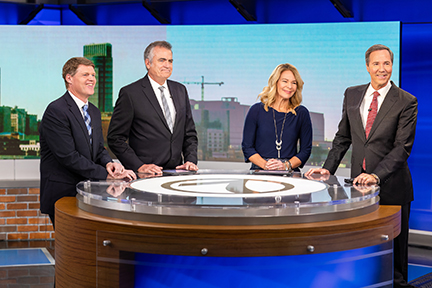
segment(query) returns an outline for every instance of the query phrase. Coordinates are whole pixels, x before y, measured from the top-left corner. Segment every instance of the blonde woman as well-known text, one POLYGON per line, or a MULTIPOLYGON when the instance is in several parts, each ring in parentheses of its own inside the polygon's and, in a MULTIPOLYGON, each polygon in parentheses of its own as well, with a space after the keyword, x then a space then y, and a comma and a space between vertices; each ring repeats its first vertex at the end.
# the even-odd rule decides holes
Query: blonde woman
POLYGON ((259 95, 260 102, 253 105, 246 116, 243 133, 242 147, 246 162, 252 162, 251 170, 259 169, 270 170, 275 170, 300 171, 299 168, 303 167, 311 154, 312 144, 312 127, 309 112, 305 107, 301 105, 302 97, 303 82, 298 71, 293 65, 287 64, 280 64, 273 71, 268 81, 268 84, 259 95))

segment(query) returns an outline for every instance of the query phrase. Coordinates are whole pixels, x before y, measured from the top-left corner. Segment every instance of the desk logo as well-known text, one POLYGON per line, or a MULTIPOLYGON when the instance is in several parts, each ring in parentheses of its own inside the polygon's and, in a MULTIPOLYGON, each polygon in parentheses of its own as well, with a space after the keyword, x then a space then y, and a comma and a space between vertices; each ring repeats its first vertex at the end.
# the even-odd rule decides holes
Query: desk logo
POLYGON ((253 178, 233 179, 227 178, 214 178, 210 179, 197 178, 193 179, 181 180, 166 182, 161 185, 164 189, 186 192, 197 192, 201 193, 205 191, 206 194, 214 193, 215 194, 225 193, 236 194, 249 194, 283 192, 294 188, 294 185, 280 181, 268 180, 264 180, 253 178))

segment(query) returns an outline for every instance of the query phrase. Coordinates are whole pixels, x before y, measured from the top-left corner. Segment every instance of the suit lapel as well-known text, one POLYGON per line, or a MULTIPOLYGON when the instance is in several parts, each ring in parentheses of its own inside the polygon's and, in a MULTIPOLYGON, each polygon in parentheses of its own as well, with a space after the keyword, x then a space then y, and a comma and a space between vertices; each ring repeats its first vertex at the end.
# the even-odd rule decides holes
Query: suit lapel
MULTIPOLYGON (((179 111, 180 105, 181 107, 180 102, 179 93, 177 93, 177 92, 171 84, 171 82, 167 80, 167 84, 172 98, 173 100, 174 106, 176 111, 179 111)), ((174 123, 173 131, 175 131, 177 124, 178 122, 179 124, 179 117, 183 116, 180 114, 182 113, 176 113, 176 115, 174 123)))
POLYGON ((360 108, 361 108, 361 104, 363 101, 368 85, 363 85, 365 86, 359 86, 357 94, 355 98, 356 103, 354 101, 355 109, 354 118, 351 124, 353 128, 353 130, 360 134, 364 142, 365 140, 366 142, 365 129, 362 120, 360 108))
MULTIPOLYGON (((64 96, 68 106, 69 106, 69 109, 73 115, 75 117, 81 128, 88 145, 88 146, 91 152, 92 150, 90 144, 90 140, 86 126, 82 115, 81 112, 75 102, 72 98, 68 92, 67 91, 65 95, 64 96)), ((89 116, 92 117, 92 115, 89 116)))
POLYGON ((142 84, 143 88, 143 92, 145 96, 149 101, 165 126, 168 130, 169 132, 169 128, 165 118, 164 114, 155 94, 155 93, 148 78, 150 76, 146 75, 143 79, 142 84))
MULTIPOLYGON (((89 109, 88 109, 92 124, 92 140, 91 145, 89 140, 88 143, 90 144, 91 150, 92 160, 96 159, 96 155, 97 149, 95 149, 95 145, 97 144, 99 140, 98 140, 94 129, 93 129, 96 125, 95 126, 96 117, 94 109, 94 108, 98 109, 96 107, 90 104, 90 101, 89 104, 89 109)), ((85 126, 88 140, 91 138, 88 136, 88 132, 86 127, 85 126)))
POLYGON ((396 102, 397 100, 398 94, 398 90, 396 86, 392 83, 392 86, 386 96, 381 106, 373 123, 373 125, 369 134, 369 139, 372 137, 377 128, 385 117, 389 112, 396 102))

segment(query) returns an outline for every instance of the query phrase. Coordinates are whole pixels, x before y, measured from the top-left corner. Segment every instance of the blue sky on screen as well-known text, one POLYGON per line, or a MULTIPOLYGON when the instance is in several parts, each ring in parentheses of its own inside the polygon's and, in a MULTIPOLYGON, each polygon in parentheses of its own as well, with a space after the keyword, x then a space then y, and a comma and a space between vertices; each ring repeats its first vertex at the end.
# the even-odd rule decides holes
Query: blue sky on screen
MULTIPOLYGON (((395 54, 392 81, 399 83, 399 58, 400 22, 363 23, 293 24, 259 25, 215 25, 193 26, 0 26, 0 33, 2 40, 0 47, 1 93, 1 105, 17 106, 41 117, 47 105, 66 91, 61 76, 62 65, 71 57, 83 55, 83 45, 95 43, 111 43, 113 48, 114 84, 114 98, 115 100, 121 87, 136 80, 145 75, 146 71, 143 62, 143 51, 150 42, 157 40, 167 40, 173 44, 174 60, 174 71, 171 79, 181 82, 200 82, 203 75, 206 82, 224 82, 223 86, 213 85, 205 85, 205 100, 219 100, 223 97, 237 97, 240 103, 250 105, 256 102, 256 97, 267 83, 268 78, 275 67, 281 63, 290 63, 297 67, 305 83, 303 94, 303 104, 312 112, 324 113, 327 139, 332 139, 337 128, 341 112, 343 93, 346 87, 369 82, 369 76, 365 68, 364 53, 371 45, 379 43, 389 46, 395 54)), ((201 96, 200 85, 186 84, 191 99, 199 100, 201 96)))
MULTIPOLYGON (((167 28, 167 36, 174 48, 175 69, 172 78, 181 81, 189 81, 200 82, 203 75, 206 82, 224 82, 223 86, 213 85, 205 86, 205 100, 219 100, 223 97, 237 97, 242 104, 256 103, 258 95, 266 84, 271 73, 278 64, 289 63, 297 67, 305 83, 303 94, 303 104, 312 112, 325 113, 326 138, 332 139, 340 119, 344 91, 349 86, 367 83, 371 80, 365 66, 364 53, 371 46, 378 43, 389 46, 395 54, 395 60, 392 79, 395 83, 399 84, 399 22, 375 23, 286 24, 278 25, 235 25, 213 26, 176 26, 167 28)), ((201 95, 200 85, 187 85, 190 97, 199 101, 201 95)))

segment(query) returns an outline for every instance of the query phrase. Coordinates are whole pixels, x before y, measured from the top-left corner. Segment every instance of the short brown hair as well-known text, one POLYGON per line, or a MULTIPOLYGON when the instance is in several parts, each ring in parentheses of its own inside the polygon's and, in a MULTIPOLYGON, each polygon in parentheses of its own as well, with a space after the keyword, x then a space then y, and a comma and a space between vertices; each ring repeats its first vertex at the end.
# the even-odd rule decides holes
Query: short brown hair
POLYGON ((366 65, 369 66, 370 58, 370 54, 373 52, 382 50, 386 50, 389 52, 391 59, 392 64, 394 59, 394 55, 393 53, 390 49, 390 48, 384 45, 380 44, 376 44, 372 46, 365 52, 365 57, 366 65))
POLYGON ((74 76, 77 72, 79 65, 90 66, 95 67, 94 63, 90 60, 84 57, 74 57, 70 59, 64 64, 62 72, 62 76, 65 82, 66 88, 68 88, 68 83, 66 80, 66 75, 70 74, 68 75, 74 76))

